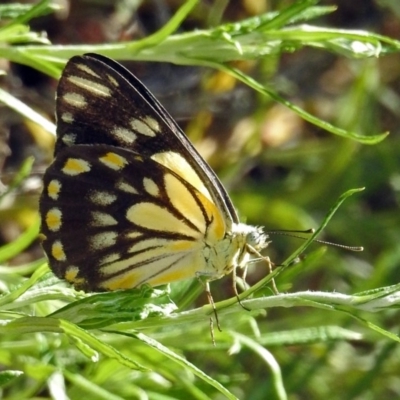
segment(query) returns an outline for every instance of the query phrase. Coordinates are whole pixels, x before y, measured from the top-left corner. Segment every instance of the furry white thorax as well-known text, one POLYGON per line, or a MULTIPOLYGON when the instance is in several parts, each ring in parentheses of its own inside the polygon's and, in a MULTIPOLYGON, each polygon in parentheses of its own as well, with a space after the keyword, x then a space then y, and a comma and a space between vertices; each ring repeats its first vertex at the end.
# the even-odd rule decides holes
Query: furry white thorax
POLYGON ((199 275, 207 276, 211 280, 217 279, 229 273, 235 268, 245 268, 252 255, 256 255, 260 251, 268 245, 268 236, 264 234, 262 228, 239 223, 240 224, 232 224, 232 230, 223 239, 213 243, 205 243, 202 253, 205 267, 204 272, 199 272, 199 275))

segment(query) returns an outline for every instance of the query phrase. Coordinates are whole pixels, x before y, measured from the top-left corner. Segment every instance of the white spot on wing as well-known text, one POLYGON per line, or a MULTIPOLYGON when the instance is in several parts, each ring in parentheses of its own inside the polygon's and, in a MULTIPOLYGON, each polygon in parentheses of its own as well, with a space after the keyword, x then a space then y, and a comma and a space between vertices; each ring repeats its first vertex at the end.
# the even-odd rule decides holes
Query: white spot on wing
POLYGON ((85 64, 76 64, 76 67, 80 70, 94 77, 99 78, 101 77, 97 74, 85 64))
POLYGON ((69 124, 73 122, 74 121, 73 114, 68 112, 63 112, 61 116, 61 120, 66 123, 70 123, 69 124))
POLYGON ((131 231, 133 232, 129 232, 124 236, 127 238, 131 239, 135 239, 143 235, 142 233, 135 231, 131 231))
POLYGON ((77 76, 72 75, 67 77, 67 80, 79 87, 92 93, 98 96, 109 97, 112 95, 110 88, 106 86, 90 80, 77 76))
POLYGON ((155 182, 152 179, 148 178, 144 178, 143 181, 144 189, 151 195, 155 197, 157 197, 159 194, 159 188, 155 182))
POLYGON ((117 88, 119 87, 119 83, 117 81, 113 76, 109 75, 107 75, 107 77, 113 86, 117 87, 117 88))
POLYGON ((134 143, 137 137, 137 135, 131 130, 121 127, 114 127, 112 134, 116 136, 121 140, 129 144, 130 144, 134 143))
POLYGON ((113 203, 117 200, 117 196, 109 192, 93 190, 93 191, 89 192, 89 200, 93 202, 95 204, 99 206, 107 206, 113 203))
POLYGON ((95 227, 99 227, 112 226, 117 224, 117 220, 111 215, 105 212, 93 211, 91 214, 92 219, 91 224, 91 226, 95 227))
POLYGON ((79 108, 84 108, 88 105, 85 99, 82 95, 77 93, 69 92, 70 93, 65 93, 62 98, 65 102, 74 107, 79 108))
POLYGON ((146 116, 143 121, 155 132, 159 132, 160 131, 160 127, 158 121, 153 118, 149 116, 146 116))
POLYGON ((72 133, 70 133, 62 136, 62 142, 68 146, 75 144, 76 139, 77 135, 72 133))
POLYGON ((108 247, 113 246, 116 242, 116 238, 117 240, 118 233, 114 231, 107 231, 109 232, 104 232, 94 235, 89 239, 91 248, 93 250, 99 250, 108 247))
POLYGON ((154 130, 142 120, 133 118, 130 122, 132 129, 141 134, 145 136, 152 137, 156 136, 156 134, 154 130))
POLYGON ((127 193, 134 194, 138 194, 138 191, 132 186, 126 182, 122 180, 118 182, 117 182, 115 186, 116 188, 127 193))

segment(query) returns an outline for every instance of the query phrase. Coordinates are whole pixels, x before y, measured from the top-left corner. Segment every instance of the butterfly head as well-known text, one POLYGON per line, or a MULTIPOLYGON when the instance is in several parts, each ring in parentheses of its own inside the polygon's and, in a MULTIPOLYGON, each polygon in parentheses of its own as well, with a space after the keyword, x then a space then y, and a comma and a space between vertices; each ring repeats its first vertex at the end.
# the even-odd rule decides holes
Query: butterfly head
POLYGON ((269 243, 268 239, 268 235, 265 234, 262 227, 247 225, 243 223, 238 223, 234 230, 244 237, 246 245, 251 248, 259 251, 267 247, 269 243))

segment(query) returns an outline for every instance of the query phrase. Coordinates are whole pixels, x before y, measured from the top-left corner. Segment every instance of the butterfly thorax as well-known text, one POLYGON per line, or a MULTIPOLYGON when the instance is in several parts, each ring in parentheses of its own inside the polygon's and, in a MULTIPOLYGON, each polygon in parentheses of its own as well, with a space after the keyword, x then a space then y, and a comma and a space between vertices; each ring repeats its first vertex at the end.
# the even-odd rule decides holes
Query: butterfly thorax
POLYGON ((202 254, 204 258, 204 265, 197 273, 198 276, 206 276, 211 280, 217 279, 231 272, 235 268, 242 268, 246 266, 251 256, 257 253, 268 245, 267 241, 268 237, 263 233, 262 228, 239 223, 240 224, 233 224, 231 230, 225 235, 223 239, 213 243, 208 243, 206 239, 202 254))

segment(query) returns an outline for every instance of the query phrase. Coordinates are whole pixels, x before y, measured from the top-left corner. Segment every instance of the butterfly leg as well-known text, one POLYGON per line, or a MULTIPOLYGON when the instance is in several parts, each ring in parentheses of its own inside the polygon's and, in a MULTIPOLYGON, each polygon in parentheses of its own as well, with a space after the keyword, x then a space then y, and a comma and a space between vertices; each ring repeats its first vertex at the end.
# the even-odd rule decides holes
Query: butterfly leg
MULTIPOLYGON (((222 330, 220 325, 216 307, 211 293, 209 282, 205 282, 205 291, 208 298, 208 300, 213 310, 217 326, 219 331, 221 332, 222 330)), ((216 345, 215 341, 214 328, 213 318, 211 316, 210 319, 210 328, 211 338, 214 346, 216 345)))
POLYGON ((239 304, 244 310, 249 311, 251 310, 247 308, 246 308, 241 301, 237 288, 237 276, 236 269, 238 268, 233 268, 232 273, 232 284, 233 290, 239 304))
MULTIPOLYGON (((261 257, 266 263, 268 267, 269 274, 273 273, 272 272, 272 269, 275 265, 270 259, 268 256, 264 256, 260 255, 261 257)), ((277 288, 275 281, 275 279, 271 279, 271 287, 274 294, 276 295, 280 294, 277 288)))
POLYGON ((213 310, 215 318, 217 325, 219 331, 222 331, 219 321, 219 320, 216 307, 211 293, 209 282, 205 282, 205 291, 209 302, 213 310))
MULTIPOLYGON (((222 331, 219 321, 217 310, 211 292, 209 282, 209 280, 207 280, 201 279, 202 275, 204 278, 204 273, 196 273, 197 278, 204 288, 206 294, 208 299, 208 301, 212 308, 215 318, 216 323, 219 331, 222 331)), ((213 344, 215 345, 214 326, 213 319, 214 318, 210 317, 210 331, 213 344)))
MULTIPOLYGON (((271 261, 269 257, 263 257, 266 262, 268 266, 269 273, 271 274, 272 272, 272 268, 274 265, 271 261)), ((275 280, 276 279, 272 279, 271 282, 271 286, 273 291, 276 296, 277 294, 278 296, 279 292, 276 285, 275 280)))
MULTIPOLYGON (((272 272, 272 269, 275 265, 270 259, 268 256, 264 256, 259 252, 251 246, 247 246, 248 252, 258 257, 259 260, 261 260, 265 261, 268 267, 269 274, 273 273, 272 272)), ((272 290, 275 295, 278 295, 279 293, 274 279, 271 279, 271 284, 272 290)))

